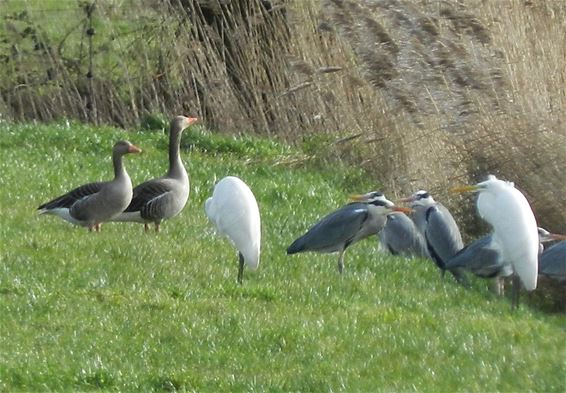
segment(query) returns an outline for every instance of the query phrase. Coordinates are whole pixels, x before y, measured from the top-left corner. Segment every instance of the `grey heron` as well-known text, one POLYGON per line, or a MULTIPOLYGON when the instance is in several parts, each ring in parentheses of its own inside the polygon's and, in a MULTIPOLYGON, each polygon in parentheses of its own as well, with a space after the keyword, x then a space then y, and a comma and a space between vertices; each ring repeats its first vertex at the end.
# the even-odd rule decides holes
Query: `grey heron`
POLYGON ((327 215, 308 230, 305 234, 294 241, 287 249, 287 254, 292 254, 309 251, 328 253, 339 252, 338 269, 341 274, 344 268, 343 260, 346 249, 353 244, 379 232, 385 223, 387 213, 394 211, 410 211, 406 208, 397 207, 380 192, 375 191, 362 195, 356 195, 351 198, 357 202, 351 203, 327 215))
MULTIPOLYGON (((495 291, 498 295, 502 295, 503 283, 503 278, 512 275, 513 271, 512 265, 508 261, 504 261, 497 245, 493 244, 493 236, 488 234, 467 245, 449 260, 446 265, 447 269, 454 268, 463 268, 482 278, 495 278, 495 291)), ((551 233, 544 228, 538 227, 539 245, 540 253, 543 249, 543 243, 556 240, 565 239, 563 235, 551 233)))
POLYGON ((479 193, 477 200, 477 209, 480 217, 489 223, 493 228, 491 246, 497 250, 503 261, 510 264, 513 270, 513 284, 512 307, 518 306, 520 285, 522 283, 527 292, 536 289, 539 246, 539 239, 536 220, 527 199, 519 190, 515 188, 513 183, 497 179, 494 175, 489 175, 487 180, 474 185, 455 188, 454 192, 475 192, 479 193))
POLYGON ((402 255, 406 257, 413 257, 430 258, 423 235, 417 228, 414 222, 405 214, 401 212, 390 212, 387 216, 385 225, 378 235, 379 237, 380 247, 394 255, 402 255))
MULTIPOLYGON (((417 228, 423 236, 426 244, 429 255, 444 274, 446 268, 445 263, 460 250, 464 247, 459 229, 453 217, 447 208, 439 202, 436 202, 429 192, 423 190, 419 190, 407 198, 402 199, 403 202, 408 202, 413 210, 413 219, 417 228)), ((458 282, 466 284, 467 280, 461 268, 456 268, 449 270, 458 282)))
POLYGON ((560 241, 543 251, 539 259, 539 274, 550 278, 562 284, 566 284, 566 241, 560 241))
POLYGON ((229 176, 220 180, 215 186, 212 197, 208 198, 205 203, 205 211, 209 219, 215 226, 218 232, 228 237, 238 249, 239 261, 238 282, 242 284, 244 263, 252 270, 256 270, 259 264, 261 236, 260 214, 257 202, 249 186, 237 177, 229 176))

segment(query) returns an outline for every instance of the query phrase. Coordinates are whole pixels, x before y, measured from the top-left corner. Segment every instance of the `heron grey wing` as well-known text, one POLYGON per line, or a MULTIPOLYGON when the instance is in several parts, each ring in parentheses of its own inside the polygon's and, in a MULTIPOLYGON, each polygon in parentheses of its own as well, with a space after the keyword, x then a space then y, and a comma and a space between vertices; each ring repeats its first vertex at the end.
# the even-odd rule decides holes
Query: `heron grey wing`
POLYGON ((288 249, 295 250, 325 251, 329 252, 341 250, 344 246, 349 244, 360 229, 365 221, 368 217, 368 208, 363 204, 354 203, 346 206, 329 214, 307 231, 307 233, 295 241, 288 249))
POLYGON ((558 278, 561 280, 566 280, 566 241, 562 241, 545 250, 540 257, 539 270, 540 273, 546 275, 558 278))
POLYGON ((429 208, 426 215, 427 222, 425 238, 429 252, 442 269, 445 262, 463 248, 463 243, 460 232, 457 225, 452 216, 444 206, 439 204, 429 208))
POLYGON ((424 257, 428 256, 426 250, 426 246, 422 236, 411 219, 404 214, 399 212, 388 214, 386 223, 383 229, 380 233, 380 240, 385 248, 389 250, 393 254, 400 254, 420 256, 424 257))
POLYGON ((488 278, 498 276, 503 270, 505 265, 501 259, 499 253, 494 249, 490 247, 492 239, 492 235, 487 235, 473 242, 456 253, 453 257, 449 259, 445 266, 449 270, 457 268, 463 268, 470 271, 480 277, 488 278))

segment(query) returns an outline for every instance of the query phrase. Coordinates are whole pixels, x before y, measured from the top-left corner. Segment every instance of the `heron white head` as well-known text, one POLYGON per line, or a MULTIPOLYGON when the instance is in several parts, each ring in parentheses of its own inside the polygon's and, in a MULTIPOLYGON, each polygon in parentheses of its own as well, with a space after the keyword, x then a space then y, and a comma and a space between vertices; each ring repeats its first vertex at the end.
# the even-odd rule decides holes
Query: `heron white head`
POLYGON ((368 193, 359 195, 351 195, 350 198, 353 201, 365 203, 369 205, 380 206, 387 209, 387 210, 404 212, 406 213, 412 210, 407 208, 402 207, 398 207, 391 201, 386 198, 383 193, 377 191, 373 191, 368 193))
POLYGON ((414 193, 409 197, 401 199, 400 202, 405 202, 410 204, 410 206, 414 208, 420 206, 433 206, 436 202, 427 190, 419 190, 414 193))

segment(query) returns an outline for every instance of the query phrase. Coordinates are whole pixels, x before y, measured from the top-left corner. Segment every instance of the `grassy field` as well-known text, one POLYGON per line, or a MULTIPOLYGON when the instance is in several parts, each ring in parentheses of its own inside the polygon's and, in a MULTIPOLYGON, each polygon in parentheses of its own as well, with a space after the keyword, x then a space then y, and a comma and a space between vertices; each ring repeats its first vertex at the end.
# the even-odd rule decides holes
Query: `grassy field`
POLYGON ((359 172, 334 164, 330 169, 313 160, 301 166, 291 164, 304 158, 304 153, 263 139, 221 137, 197 128, 185 132, 182 154, 191 176, 191 197, 182 215, 163 224, 161 234, 144 234, 141 225, 114 223, 104 225, 101 233, 89 233, 55 218, 35 215, 36 206, 77 185, 111 177, 110 150, 115 140, 126 138, 144 149, 143 155, 126 157, 126 165, 134 183, 165 172, 167 137, 157 132, 129 132, 111 128, 92 129, 79 124, 15 125, 0 123, 0 247, 0 391, 218 391, 289 392, 422 391, 441 392, 464 391, 565 391, 565 316, 544 314, 526 305, 511 313, 509 301, 491 296, 484 282, 475 281, 471 290, 464 290, 447 277, 442 281, 432 262, 388 257, 376 252, 376 239, 369 239, 353 247, 346 256, 346 274, 339 276, 334 255, 304 254, 286 257, 285 247, 324 214, 344 203, 348 194, 379 188, 359 172), (259 271, 245 273, 243 286, 236 285, 237 255, 227 240, 215 236, 203 211, 204 200, 210 195, 215 180, 237 174, 249 184, 258 199, 262 216, 263 246, 259 271))

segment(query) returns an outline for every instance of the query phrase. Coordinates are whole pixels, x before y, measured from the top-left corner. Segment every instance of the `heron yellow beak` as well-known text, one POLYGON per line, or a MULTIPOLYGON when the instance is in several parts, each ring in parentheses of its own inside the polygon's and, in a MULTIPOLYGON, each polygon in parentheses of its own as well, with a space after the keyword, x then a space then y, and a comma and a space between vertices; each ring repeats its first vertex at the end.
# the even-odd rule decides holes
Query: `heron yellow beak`
POLYGON ((353 194, 355 195, 350 195, 349 198, 351 201, 355 201, 360 202, 367 201, 368 199, 367 195, 363 194, 353 194))
POLYGON ((465 185, 467 186, 462 186, 453 188, 449 191, 456 193, 474 192, 479 190, 481 188, 476 185, 465 185))
POLYGON ((413 209, 405 207, 401 207, 395 206, 390 209, 393 211, 397 211, 405 213, 410 213, 414 210, 413 209))
POLYGON ((566 235, 550 233, 549 236, 552 240, 566 240, 566 235))

